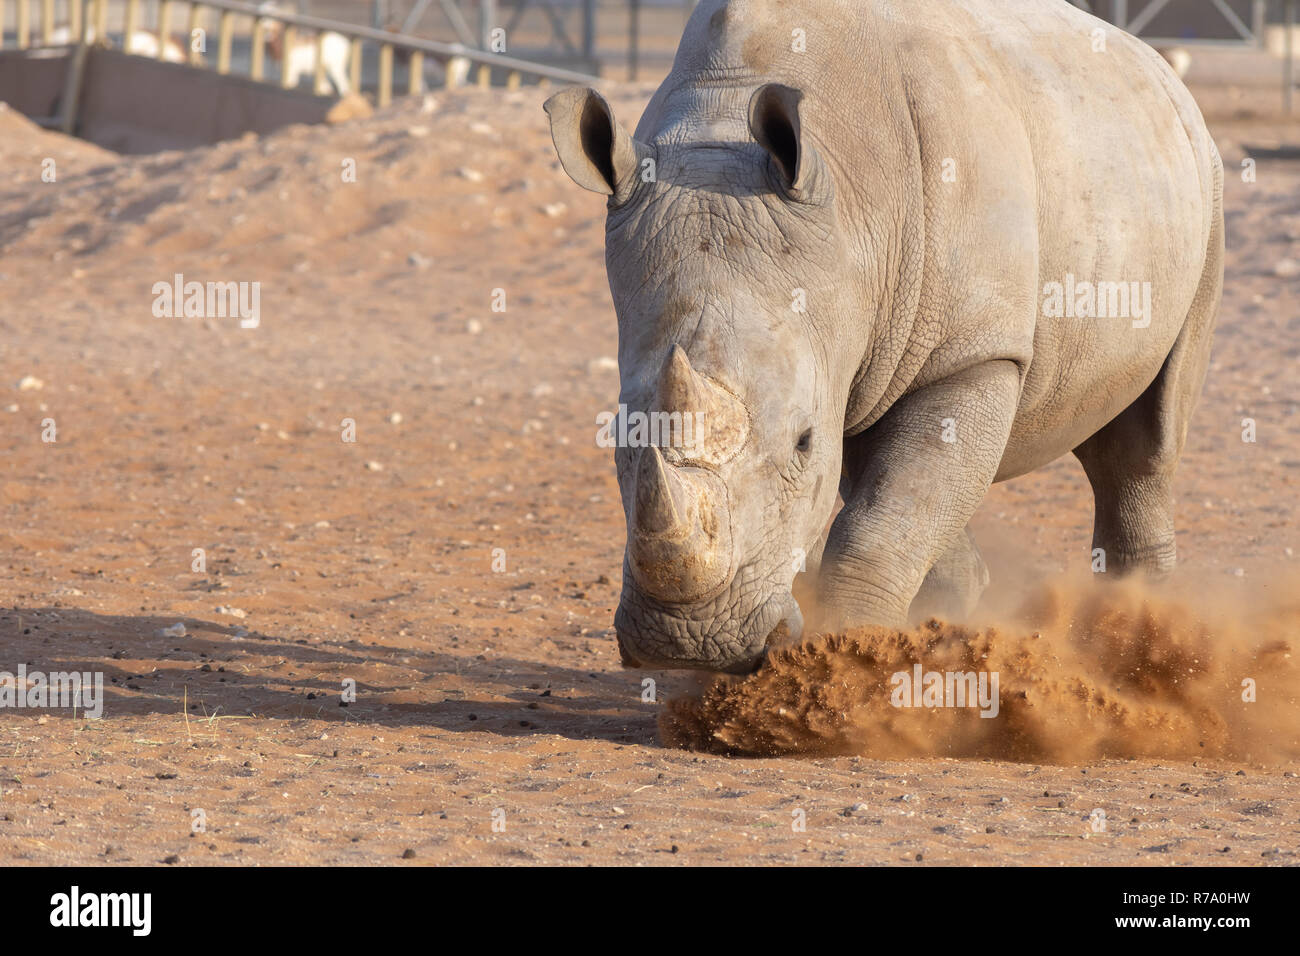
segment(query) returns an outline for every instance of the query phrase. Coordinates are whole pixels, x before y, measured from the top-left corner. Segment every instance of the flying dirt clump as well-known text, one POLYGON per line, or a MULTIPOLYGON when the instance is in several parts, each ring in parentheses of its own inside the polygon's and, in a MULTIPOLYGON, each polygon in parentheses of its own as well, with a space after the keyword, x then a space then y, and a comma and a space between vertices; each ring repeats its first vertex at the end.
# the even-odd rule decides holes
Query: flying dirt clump
POLYGON ((717 678, 697 695, 670 699, 659 725, 665 745, 737 755, 859 755, 879 758, 962 757, 1069 763, 1108 757, 1222 757, 1267 762, 1300 755, 1300 685, 1289 639, 1300 620, 1300 601, 1283 608, 1258 606, 1249 615, 1198 611, 1135 581, 1104 586, 1047 585, 1007 625, 968 627, 931 620, 909 631, 869 628, 822 636, 774 651, 752 676, 717 678))

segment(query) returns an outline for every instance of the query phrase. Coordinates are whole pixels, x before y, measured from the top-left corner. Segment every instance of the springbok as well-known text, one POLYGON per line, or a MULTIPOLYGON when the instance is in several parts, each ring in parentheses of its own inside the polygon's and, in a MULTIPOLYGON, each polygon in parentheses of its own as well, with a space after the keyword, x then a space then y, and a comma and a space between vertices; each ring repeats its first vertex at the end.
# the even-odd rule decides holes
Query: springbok
MULTIPOLYGON (((125 53, 155 59, 159 58, 158 38, 155 33, 143 30, 134 30, 125 46, 125 53)), ((189 58, 182 38, 168 37, 162 59, 175 63, 187 63, 189 58)), ((75 44, 77 40, 70 28, 65 25, 54 28, 46 45, 51 46, 61 46, 75 44)), ((86 43, 93 44, 99 41, 93 24, 86 32, 86 43)))
MULTIPOLYGON (((286 76, 286 86, 296 88, 304 75, 315 77, 318 40, 315 35, 301 36, 295 34, 291 47, 286 50, 284 24, 272 16, 285 10, 273 3, 263 3, 258 8, 264 15, 259 21, 263 26, 268 52, 271 58, 279 62, 286 76)), ((325 75, 339 97, 346 96, 351 92, 348 70, 351 52, 351 43, 344 35, 326 30, 320 38, 320 43, 325 75)), ((317 93, 327 92, 316 88, 317 93)))

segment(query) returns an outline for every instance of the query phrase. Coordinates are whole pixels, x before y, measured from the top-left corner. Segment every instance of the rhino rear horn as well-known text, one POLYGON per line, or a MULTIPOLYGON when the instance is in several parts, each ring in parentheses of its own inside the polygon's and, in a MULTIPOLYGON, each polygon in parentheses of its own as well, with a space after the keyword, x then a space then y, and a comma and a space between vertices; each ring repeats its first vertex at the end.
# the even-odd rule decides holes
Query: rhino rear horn
POLYGON ((711 399, 706 384, 694 370, 684 349, 678 344, 674 344, 661 374, 657 399, 659 408, 669 412, 696 413, 705 411, 711 399))

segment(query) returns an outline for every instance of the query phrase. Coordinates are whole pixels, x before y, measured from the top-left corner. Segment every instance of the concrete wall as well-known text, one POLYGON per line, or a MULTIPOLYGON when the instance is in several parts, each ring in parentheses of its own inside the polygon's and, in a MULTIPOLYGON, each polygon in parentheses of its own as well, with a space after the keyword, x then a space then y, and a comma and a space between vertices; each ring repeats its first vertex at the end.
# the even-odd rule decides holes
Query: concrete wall
MULTIPOLYGON (((287 90, 237 77, 95 47, 88 50, 75 131, 79 137, 122 153, 143 153, 194 147, 237 137, 250 130, 262 134, 290 124, 322 122, 335 99, 295 90, 287 90)), ((34 119, 60 115, 71 49, 0 52, 0 99, 34 119)))

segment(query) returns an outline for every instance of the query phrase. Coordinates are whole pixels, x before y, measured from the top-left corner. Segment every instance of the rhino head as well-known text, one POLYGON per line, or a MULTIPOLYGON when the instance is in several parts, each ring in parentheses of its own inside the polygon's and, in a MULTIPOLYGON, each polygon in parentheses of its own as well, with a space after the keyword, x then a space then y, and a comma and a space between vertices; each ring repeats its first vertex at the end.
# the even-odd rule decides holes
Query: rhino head
POLYGON ((578 185, 608 196, 606 265, 619 326, 620 415, 652 424, 648 429, 619 424, 615 456, 627 531, 622 593, 614 625, 625 664, 745 672, 755 667, 773 637, 802 632, 802 614, 791 592, 796 575, 812 558, 836 502, 847 387, 855 367, 826 317, 856 307, 842 281, 850 257, 837 224, 832 175, 800 125, 798 91, 769 83, 702 123, 695 102, 653 104, 634 140, 616 121, 607 102, 592 89, 568 89, 546 101, 554 142, 563 168, 578 185))

